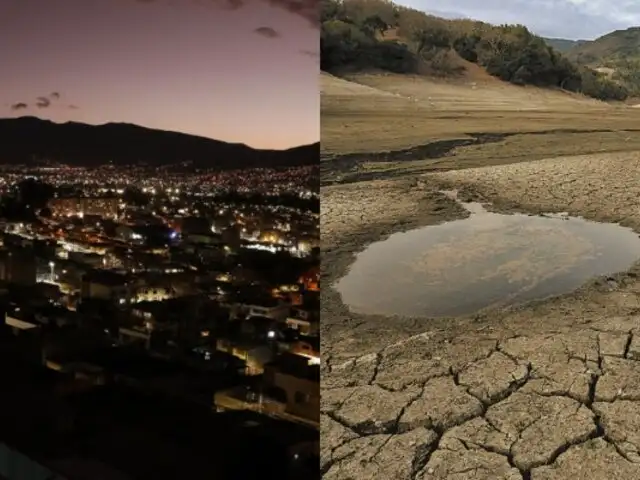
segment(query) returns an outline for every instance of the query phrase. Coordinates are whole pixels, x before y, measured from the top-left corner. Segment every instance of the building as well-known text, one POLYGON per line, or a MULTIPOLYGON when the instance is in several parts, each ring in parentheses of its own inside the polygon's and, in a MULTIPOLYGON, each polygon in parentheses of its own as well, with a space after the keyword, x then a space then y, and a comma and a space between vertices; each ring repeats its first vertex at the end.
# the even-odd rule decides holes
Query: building
POLYGON ((69 197, 67 198, 56 198, 49 201, 48 206, 54 216, 76 216, 83 217, 86 215, 94 215, 103 218, 118 218, 119 199, 115 197, 69 197))
POLYGON ((154 246, 160 246, 174 243, 179 239, 176 231, 163 225, 121 225, 116 228, 116 238, 125 242, 139 245, 154 246))
POLYGON ((302 308, 292 308, 292 314, 286 318, 286 323, 289 328, 296 330, 302 335, 311 336, 319 335, 319 322, 315 315, 312 314, 309 310, 302 308))
POLYGON ((253 341, 246 340, 242 341, 232 341, 225 339, 217 339, 216 346, 217 351, 228 353, 245 362, 247 375, 258 375, 263 373, 265 365, 272 361, 274 357, 274 350, 269 346, 253 341))
POLYGON ((320 383, 319 366, 309 366, 305 359, 297 355, 285 353, 265 366, 262 384, 258 390, 248 389, 244 386, 240 386, 216 392, 214 396, 214 404, 217 411, 242 410, 250 410, 300 424, 304 424, 315 428, 319 428, 320 406, 320 383))
POLYGON ((174 297, 174 292, 170 287, 159 285, 149 285, 143 284, 135 286, 135 287, 132 293, 131 301, 134 303, 163 301, 174 297))
POLYGON ((4 249, 0 250, 0 280, 5 282, 28 286, 36 285, 37 269, 37 261, 31 249, 23 248, 12 248, 10 249, 4 249))
POLYGON ((235 304, 236 313, 245 315, 247 317, 266 317, 278 321, 285 321, 290 311, 290 306, 276 299, 268 298, 263 299, 257 299, 253 301, 245 301, 235 304))
POLYGON ((304 286, 305 290, 313 292, 319 291, 320 287, 320 269, 317 267, 313 267, 306 272, 300 277, 299 282, 304 286))
POLYGON ((300 339, 292 344, 289 351, 297 355, 307 358, 310 365, 319 365, 320 363, 319 341, 317 341, 317 337, 305 337, 307 338, 300 339))
POLYGON ((266 391, 277 391, 281 400, 285 405, 285 413, 313 422, 319 422, 320 402, 320 371, 318 365, 310 365, 307 358, 291 353, 284 353, 264 367, 264 387, 266 391))
POLYGON ((107 300, 119 304, 127 304, 130 300, 131 294, 129 282, 127 277, 123 275, 108 271, 100 270, 93 270, 86 273, 82 278, 81 297, 86 299, 107 300))

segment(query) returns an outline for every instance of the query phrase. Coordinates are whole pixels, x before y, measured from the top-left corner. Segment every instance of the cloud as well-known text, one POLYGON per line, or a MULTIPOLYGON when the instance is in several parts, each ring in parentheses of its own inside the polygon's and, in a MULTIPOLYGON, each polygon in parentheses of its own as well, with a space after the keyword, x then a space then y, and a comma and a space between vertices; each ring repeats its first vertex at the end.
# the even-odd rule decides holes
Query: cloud
POLYGON ((39 108, 46 108, 50 106, 51 105, 51 101, 47 97, 42 96, 38 97, 37 96, 36 106, 39 108))
POLYGON ((508 0, 484 0, 480 3, 475 0, 447 0, 446 11, 442 10, 443 2, 439 0, 399 0, 399 4, 449 18, 470 18, 496 24, 507 23, 517 23, 524 24, 537 34, 544 36, 574 39, 593 39, 615 30, 640 25, 640 3, 635 0, 618 0, 614 2, 606 0, 508 0))
MULTIPOLYGON (((54 101, 61 99, 61 94, 55 91, 47 95, 41 95, 36 98, 35 106, 39 108, 47 108, 51 106, 54 101)), ((11 110, 20 110, 28 108, 29 104, 25 102, 18 102, 11 105, 11 110)))
POLYGON ((276 30, 270 27, 259 27, 254 30, 254 32, 266 38, 271 38, 271 39, 279 37, 280 35, 276 30))
MULTIPOLYGON (((322 0, 189 0, 193 3, 198 4, 208 4, 232 10, 237 10, 247 5, 252 2, 262 2, 267 3, 274 7, 283 9, 289 12, 302 17, 308 21, 314 27, 319 28, 320 22, 320 8, 322 0)), ((145 4, 159 3, 163 0, 134 0, 136 3, 145 4)))

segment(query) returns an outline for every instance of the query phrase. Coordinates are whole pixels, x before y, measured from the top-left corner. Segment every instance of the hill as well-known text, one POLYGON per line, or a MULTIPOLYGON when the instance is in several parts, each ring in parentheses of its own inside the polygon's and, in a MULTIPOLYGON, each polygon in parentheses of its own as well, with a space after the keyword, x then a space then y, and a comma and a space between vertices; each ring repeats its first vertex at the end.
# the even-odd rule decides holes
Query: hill
POLYGON ((583 42, 575 45, 566 52, 568 58, 581 64, 596 66, 607 66, 607 64, 616 63, 621 60, 640 59, 640 27, 633 27, 628 29, 615 31, 591 41, 583 42))
POLYGON ((615 31, 591 41, 575 45, 566 53, 567 57, 579 65, 585 65, 598 70, 626 89, 631 96, 640 97, 640 27, 633 27, 628 29, 615 31))
POLYGON ((557 88, 580 93, 602 100, 623 100, 629 95, 624 87, 588 67, 575 64, 522 25, 506 25, 496 26, 472 20, 448 20, 430 15, 411 8, 396 5, 386 0, 322 0, 321 67, 324 71, 339 75, 345 72, 376 70, 405 74, 417 74, 450 78, 464 75, 472 64, 498 79, 519 85, 532 85, 548 88, 557 88))
POLYGON ((559 52, 565 54, 572 49, 589 41, 583 40, 572 40, 556 38, 544 38, 544 41, 551 47, 559 52))
POLYGON ((189 162, 193 166, 199 168, 238 169, 257 167, 280 167, 310 165, 317 164, 319 156, 319 144, 298 147, 282 151, 254 149, 246 145, 230 143, 181 133, 151 129, 131 124, 113 123, 96 126, 72 122, 60 124, 34 117, 0 119, 0 163, 9 164, 28 163, 39 160, 53 160, 75 165, 96 166, 110 162, 121 165, 147 164, 151 166, 168 166, 189 162))

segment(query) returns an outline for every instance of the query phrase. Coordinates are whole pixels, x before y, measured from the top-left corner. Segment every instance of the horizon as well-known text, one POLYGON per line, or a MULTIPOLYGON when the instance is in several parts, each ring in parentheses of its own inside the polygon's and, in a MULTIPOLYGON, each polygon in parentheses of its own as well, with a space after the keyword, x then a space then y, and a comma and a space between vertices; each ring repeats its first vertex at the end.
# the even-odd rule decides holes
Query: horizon
POLYGON ((550 2, 543 0, 513 0, 509 2, 498 0, 487 0, 479 4, 472 0, 448 0, 445 9, 440 8, 443 2, 435 0, 398 0, 396 4, 448 19, 464 18, 481 21, 497 25, 502 24, 522 24, 537 35, 548 38, 578 41, 582 40, 591 41, 614 31, 640 26, 640 3, 619 5, 609 3, 603 0, 557 0, 550 2))
POLYGON ((49 119, 39 117, 35 115, 21 115, 23 116, 11 117, 0 117, 0 121, 9 120, 34 119, 39 121, 52 123, 56 125, 64 125, 70 123, 95 127, 99 127, 109 125, 127 125, 143 129, 169 133, 173 133, 207 139, 208 140, 237 145, 243 145, 258 151, 285 151, 300 148, 313 146, 320 143, 319 141, 291 146, 290 147, 269 149, 253 147, 242 142, 228 142, 224 140, 171 130, 160 129, 128 122, 109 122, 98 124, 93 124, 74 120, 62 121, 56 121, 49 119))
POLYGON ((301 10, 282 0, 260 0, 250 3, 225 0, 106 0, 11 0, 0 5, 0 42, 12 45, 4 57, 0 80, 3 86, 0 104, 0 118, 31 116, 60 123, 70 121, 92 125, 111 123, 129 123, 153 129, 178 132, 230 143, 241 143, 256 149, 282 150, 317 143, 320 137, 318 81, 319 65, 318 25, 314 15, 317 0, 308 0, 301 10))

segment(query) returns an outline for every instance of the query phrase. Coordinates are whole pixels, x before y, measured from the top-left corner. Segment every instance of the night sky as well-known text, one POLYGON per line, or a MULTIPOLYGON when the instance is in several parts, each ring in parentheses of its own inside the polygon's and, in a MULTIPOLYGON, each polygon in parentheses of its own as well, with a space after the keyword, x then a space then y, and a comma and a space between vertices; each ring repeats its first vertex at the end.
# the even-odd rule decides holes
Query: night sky
POLYGON ((74 121, 95 124, 122 122, 198 135, 231 142, 241 142, 257 148, 285 148, 319 141, 319 97, 318 92, 319 52, 319 32, 314 22, 317 18, 316 0, 144 0, 0 0, 0 117, 35 116, 59 122, 74 121))

